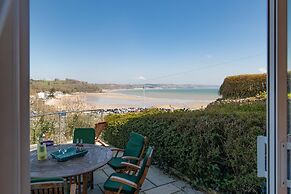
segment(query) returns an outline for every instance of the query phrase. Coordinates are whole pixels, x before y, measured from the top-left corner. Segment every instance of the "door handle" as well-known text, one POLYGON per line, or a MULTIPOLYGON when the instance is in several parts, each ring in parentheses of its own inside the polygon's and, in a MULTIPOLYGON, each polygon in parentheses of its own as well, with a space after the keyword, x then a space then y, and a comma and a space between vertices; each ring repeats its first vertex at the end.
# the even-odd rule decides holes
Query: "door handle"
POLYGON ((265 136, 257 136, 257 176, 259 177, 263 177, 267 178, 267 169, 266 171, 267 165, 266 161, 267 147, 267 137, 265 136))

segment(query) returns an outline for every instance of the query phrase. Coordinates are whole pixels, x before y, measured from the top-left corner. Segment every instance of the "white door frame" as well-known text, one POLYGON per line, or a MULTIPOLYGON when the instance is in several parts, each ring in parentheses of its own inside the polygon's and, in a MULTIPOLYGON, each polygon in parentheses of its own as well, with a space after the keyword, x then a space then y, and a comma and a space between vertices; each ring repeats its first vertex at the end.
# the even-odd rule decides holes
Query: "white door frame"
POLYGON ((29 0, 0 0, 0 108, 0 118, 1 124, 0 130, 1 134, 0 139, 0 148, 6 153, 0 159, 0 193, 15 194, 26 194, 30 193, 30 187, 29 130, 29 0))
POLYGON ((268 75, 268 79, 267 122, 268 151, 267 164, 268 171, 267 192, 269 194, 287 194, 287 159, 286 157, 287 153, 286 149, 287 137, 287 0, 268 0, 268 75))

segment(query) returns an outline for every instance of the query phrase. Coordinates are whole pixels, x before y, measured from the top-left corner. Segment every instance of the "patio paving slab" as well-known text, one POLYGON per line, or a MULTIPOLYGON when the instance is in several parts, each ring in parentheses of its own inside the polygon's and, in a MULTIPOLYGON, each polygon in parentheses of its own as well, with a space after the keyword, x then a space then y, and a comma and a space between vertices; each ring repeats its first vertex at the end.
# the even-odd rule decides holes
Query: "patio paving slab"
POLYGON ((99 187, 102 192, 104 193, 104 191, 103 184, 98 184, 99 187))
POLYGON ((88 192, 88 194, 103 194, 103 192, 99 187, 98 185, 94 185, 94 189, 93 190, 89 189, 88 192))
POLYGON ((115 171, 111 168, 110 167, 108 168, 103 169, 104 173, 108 176, 109 176, 113 173, 115 173, 115 171))
POLYGON ((150 180, 145 179, 145 180, 141 188, 141 191, 143 191, 151 189, 156 187, 154 184, 149 181, 150 180))
POLYGON ((185 193, 190 194, 202 194, 202 192, 200 192, 192 188, 191 185, 188 184, 180 180, 173 182, 174 183, 171 183, 180 189, 185 193))
POLYGON ((110 166, 106 164, 107 165, 105 165, 102 167, 97 170, 103 170, 108 168, 112 168, 110 166))
POLYGON ((104 171, 102 170, 96 170, 94 173, 94 184, 103 184, 108 178, 108 177, 104 171))
POLYGON ((174 179, 164 174, 163 171, 154 166, 151 166, 151 169, 150 167, 147 175, 147 179, 155 185, 158 186, 164 185, 175 181, 174 179))
POLYGON ((181 190, 180 189, 172 184, 167 184, 162 186, 161 186, 145 191, 145 194, 172 194, 177 192, 181 190))
MULTIPOLYGON (((178 180, 167 175, 163 173, 163 171, 154 166, 151 166, 148 172, 148 174, 142 186, 140 194, 202 194, 202 192, 197 191, 194 189, 188 184, 180 180, 178 180)), ((94 172, 94 190, 89 192, 88 194, 95 194, 103 193, 104 191, 103 185, 105 181, 106 181, 110 174, 114 172, 114 170, 110 167, 107 165, 94 172)))

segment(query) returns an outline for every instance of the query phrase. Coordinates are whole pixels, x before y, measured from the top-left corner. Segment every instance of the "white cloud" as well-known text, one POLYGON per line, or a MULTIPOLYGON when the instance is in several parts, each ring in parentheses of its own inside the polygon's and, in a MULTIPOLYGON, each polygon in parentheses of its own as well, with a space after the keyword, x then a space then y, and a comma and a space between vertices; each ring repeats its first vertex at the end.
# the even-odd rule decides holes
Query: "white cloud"
POLYGON ((262 67, 257 70, 261 73, 267 73, 267 69, 264 67, 262 67))
POLYGON ((145 80, 147 79, 143 76, 140 76, 136 78, 139 80, 145 80))

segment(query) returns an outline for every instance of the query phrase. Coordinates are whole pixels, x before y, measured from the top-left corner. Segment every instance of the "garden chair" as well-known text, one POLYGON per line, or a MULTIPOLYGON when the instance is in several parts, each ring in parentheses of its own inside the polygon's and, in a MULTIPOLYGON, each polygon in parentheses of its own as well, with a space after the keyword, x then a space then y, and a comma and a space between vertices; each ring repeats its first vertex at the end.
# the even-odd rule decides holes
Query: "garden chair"
POLYGON ((116 152, 115 156, 109 161, 108 165, 112 167, 115 171, 119 171, 119 172, 125 169, 126 168, 120 164, 123 162, 129 162, 135 164, 139 164, 140 161, 146 146, 147 140, 147 138, 137 133, 133 132, 131 132, 130 135, 129 140, 126 145, 125 149, 116 148, 112 148, 111 150, 116 152), (123 152, 123 155, 120 157, 118 156, 119 152, 123 152))
POLYGON ((38 194, 42 193, 51 194, 75 194, 76 192, 76 185, 71 183, 69 191, 68 188, 69 185, 65 182, 63 178, 32 178, 31 181, 31 194, 38 194))
POLYGON ((95 129, 93 128, 75 128, 73 138, 73 143, 77 143, 77 139, 79 139, 79 142, 81 138, 83 142, 83 144, 95 144, 95 129))
POLYGON ((98 122, 100 123, 96 123, 95 126, 95 135, 96 133, 95 137, 95 141, 100 143, 100 144, 104 146, 104 144, 99 138, 103 130, 105 130, 105 129, 107 126, 107 122, 98 122))
MULTIPOLYGON (((73 143, 77 143, 77 139, 82 139, 84 145, 85 144, 95 144, 95 129, 93 128, 75 128, 74 133, 73 139, 73 143)), ((92 190, 94 188, 93 184, 94 180, 93 172, 91 172, 90 175, 89 180, 90 184, 89 184, 92 190)))
POLYGON ((143 183, 145 179, 149 168, 151 164, 153 152, 155 150, 151 147, 149 147, 143 160, 140 166, 133 164, 125 162, 121 164, 129 169, 130 169, 127 174, 123 173, 113 173, 106 181, 103 186, 104 188, 105 194, 118 194, 122 193, 129 194, 135 194, 139 193, 140 190, 143 183), (130 171, 136 172, 138 172, 134 174, 130 174, 130 171))

